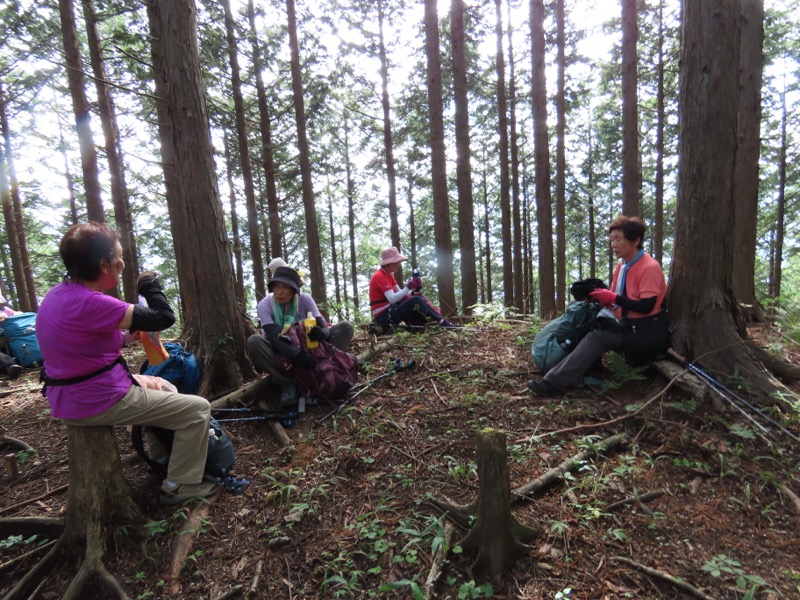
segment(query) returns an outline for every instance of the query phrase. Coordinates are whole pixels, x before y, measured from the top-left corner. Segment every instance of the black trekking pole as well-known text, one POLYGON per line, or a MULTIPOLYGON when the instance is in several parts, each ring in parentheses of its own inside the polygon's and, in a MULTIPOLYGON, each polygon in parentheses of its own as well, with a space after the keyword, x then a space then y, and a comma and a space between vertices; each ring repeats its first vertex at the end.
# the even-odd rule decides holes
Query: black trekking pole
POLYGON ((244 408, 215 408, 211 410, 218 423, 244 422, 261 421, 277 421, 287 428, 293 426, 295 418, 298 418, 298 412, 294 411, 285 411, 242 407, 244 408), (227 418, 216 418, 216 414, 245 414, 254 416, 247 416, 227 418))
POLYGON ((326 420, 340 412, 346 406, 351 403, 360 395, 379 381, 391 376, 398 372, 412 368, 417 364, 412 358, 405 362, 400 359, 393 359, 392 368, 385 373, 359 385, 351 389, 351 394, 336 408, 316 421, 314 427, 318 426, 326 420), (353 393, 352 393, 355 388, 359 388, 353 393))
POLYGON ((740 412, 766 434, 771 433, 763 425, 759 423, 738 404, 737 401, 756 413, 766 421, 778 428, 784 433, 796 442, 800 442, 800 438, 777 422, 751 403, 734 392, 693 363, 670 348, 666 353, 689 371, 698 377, 720 396, 740 412))

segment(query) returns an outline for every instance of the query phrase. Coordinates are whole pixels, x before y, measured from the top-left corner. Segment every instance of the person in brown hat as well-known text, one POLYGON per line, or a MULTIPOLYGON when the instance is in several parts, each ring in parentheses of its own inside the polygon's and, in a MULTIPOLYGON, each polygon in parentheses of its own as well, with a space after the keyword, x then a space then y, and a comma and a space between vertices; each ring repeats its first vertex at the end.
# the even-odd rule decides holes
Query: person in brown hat
POLYGON ((370 306, 373 319, 379 326, 386 327, 404 322, 408 325, 423 325, 429 321, 436 322, 441 328, 452 328, 456 326, 444 319, 440 311, 429 302, 420 292, 422 285, 420 277, 412 277, 401 290, 394 277, 400 266, 407 258, 393 246, 382 250, 380 266, 370 279, 369 292, 370 306))
POLYGON ((320 312, 312 296, 301 292, 302 280, 296 269, 286 266, 277 266, 268 284, 269 295, 262 299, 257 306, 257 311, 264 334, 253 334, 246 341, 251 360, 256 369, 269 374, 272 380, 281 387, 280 405, 289 406, 297 403, 299 396, 298 386, 275 367, 275 352, 299 368, 310 368, 314 365, 309 355, 290 343, 282 335, 291 325, 302 320, 309 314, 316 319, 317 325, 309 332, 309 339, 316 341, 324 340, 343 351, 347 350, 354 334, 353 325, 346 321, 340 321, 330 326, 320 312))

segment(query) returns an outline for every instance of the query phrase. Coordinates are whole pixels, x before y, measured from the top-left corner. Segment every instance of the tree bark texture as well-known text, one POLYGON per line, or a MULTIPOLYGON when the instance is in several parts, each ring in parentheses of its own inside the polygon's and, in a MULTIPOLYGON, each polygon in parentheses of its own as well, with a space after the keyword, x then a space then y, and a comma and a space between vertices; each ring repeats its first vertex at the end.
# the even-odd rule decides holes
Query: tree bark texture
POLYGON ((664 0, 659 0, 658 13, 658 56, 656 68, 657 72, 656 129, 655 154, 656 152, 655 195, 655 202, 653 236, 653 242, 651 254, 659 263, 663 265, 664 217, 664 157, 665 147, 664 140, 665 122, 665 76, 664 43, 665 43, 663 14, 664 0))
POLYGON ((244 377, 252 376, 252 367, 245 352, 246 329, 241 321, 235 295, 230 293, 235 284, 230 258, 230 250, 216 177, 198 53, 195 5, 192 0, 147 1, 158 108, 158 117, 166 191, 183 307, 183 323, 187 346, 197 356, 204 374, 199 394, 208 397, 216 391, 238 387, 244 377))
POLYGON ((467 75, 466 37, 464 27, 464 0, 451 0, 451 34, 453 57, 453 73, 455 96, 455 129, 457 154, 456 159, 456 175, 458 195, 458 215, 462 308, 463 314, 470 314, 472 308, 477 302, 477 284, 475 246, 475 230, 471 171, 468 88, 467 75))
POLYGON ((622 0, 622 138, 623 148, 622 152, 623 172, 622 182, 623 200, 623 213, 629 216, 641 216, 641 171, 639 153, 638 109, 637 43, 638 39, 637 0, 622 0))
POLYGON ((755 295, 755 264, 757 229, 759 173, 761 105, 761 92, 763 67, 764 11, 763 0, 752 0, 742 3, 739 79, 739 99, 737 121, 737 147, 734 170, 734 233, 732 282, 734 297, 742 304, 752 308, 745 313, 754 320, 763 319, 755 295))
POLYGON ((465 552, 475 555, 473 566, 476 570, 487 573, 493 578, 500 575, 512 567, 518 555, 527 549, 526 544, 537 537, 539 532, 520 523, 511 512, 510 481, 507 460, 506 433, 497 430, 487 429, 478 433, 476 454, 479 480, 479 494, 476 506, 476 519, 469 533, 460 544, 465 552))
POLYGON ((534 152, 535 156, 535 174, 539 255, 540 317, 547 318, 555 314, 555 306, 552 211, 551 206, 549 144, 547 124, 547 96, 545 70, 544 8, 543 0, 530 0, 530 20, 532 59, 534 152))
POLYGON ((302 182, 302 193, 305 218, 309 266, 311 281, 311 294, 317 302, 324 305, 327 301, 327 295, 324 274, 312 179, 310 152, 307 133, 303 93, 303 86, 299 54, 299 44, 297 32, 297 24, 294 0, 286 0, 289 42, 290 46, 293 99, 296 121, 300 166, 302 182))
POLYGON ((239 225, 238 212, 236 206, 236 199, 235 188, 233 178, 233 168, 229 138, 226 132, 223 139, 227 181, 229 192, 229 199, 233 249, 233 261, 235 266, 236 292, 237 299, 243 311, 245 308, 245 301, 244 278, 242 256, 242 246, 239 231, 239 225))
POLYGON ((511 180, 511 199, 510 214, 512 232, 508 240, 511 245, 511 261, 510 265, 512 298, 508 305, 514 306, 518 313, 524 312, 525 304, 524 299, 525 295, 523 279, 523 264, 524 240, 521 209, 520 163, 516 113, 517 101, 514 51, 513 40, 513 29, 510 3, 508 3, 508 28, 507 32, 509 76, 509 84, 508 88, 509 102, 510 158, 511 180))
POLYGON ((446 167, 442 94, 442 83, 439 40, 439 24, 436 0, 425 0, 425 21, 428 101, 429 111, 433 191, 434 225, 437 282, 439 294, 440 309, 444 315, 452 315, 457 309, 455 298, 451 230, 446 167))
POLYGON ((564 0, 556 0, 557 47, 557 65, 558 69, 557 82, 556 109, 557 113, 556 126, 556 244, 555 260, 556 264, 555 303, 556 311, 560 313, 564 310, 567 300, 566 267, 566 194, 565 122, 566 114, 565 81, 566 60, 565 55, 565 15, 564 0))
POLYGON ((753 393, 764 398, 781 386, 766 373, 747 348, 745 331, 732 290, 732 270, 734 215, 733 192, 739 86, 739 33, 740 1, 722 3, 690 2, 684 5, 684 25, 681 61, 678 204, 675 247, 667 302, 672 315, 672 342, 677 351, 692 360, 698 360, 721 381, 735 374, 749 382, 753 393))
POLYGON ((98 174, 97 155, 90 123, 89 103, 85 92, 83 68, 72 0, 59 0, 59 7, 68 81, 80 149, 88 220, 104 223, 105 219, 102 202, 98 174))

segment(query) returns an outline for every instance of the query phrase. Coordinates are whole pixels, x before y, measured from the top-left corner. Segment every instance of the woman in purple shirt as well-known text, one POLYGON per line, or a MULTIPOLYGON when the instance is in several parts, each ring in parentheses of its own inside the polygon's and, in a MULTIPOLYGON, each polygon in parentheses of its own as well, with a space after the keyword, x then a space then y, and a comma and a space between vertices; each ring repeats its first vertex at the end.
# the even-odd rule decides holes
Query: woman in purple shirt
POLYGON ((117 287, 124 264, 118 233, 102 223, 73 224, 62 239, 59 250, 67 271, 64 281, 51 289, 46 295, 37 314, 37 335, 46 367, 45 393, 54 416, 76 426, 129 425, 155 426, 175 430, 166 479, 162 484, 160 499, 164 504, 176 504, 191 498, 206 497, 216 492, 219 486, 202 480, 208 445, 210 405, 206 399, 197 396, 146 389, 135 383, 121 355, 123 330, 142 331, 160 331, 171 326, 176 319, 154 272, 143 273, 138 279, 138 293, 146 299, 148 306, 132 305, 102 292, 117 287))

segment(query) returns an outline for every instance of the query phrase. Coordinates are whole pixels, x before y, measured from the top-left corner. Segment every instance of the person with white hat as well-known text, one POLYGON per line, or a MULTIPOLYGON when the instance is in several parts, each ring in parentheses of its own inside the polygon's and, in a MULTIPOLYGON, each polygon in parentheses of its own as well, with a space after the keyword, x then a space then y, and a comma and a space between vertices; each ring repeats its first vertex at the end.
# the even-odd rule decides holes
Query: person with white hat
POLYGON ((401 290, 394 276, 400 266, 407 258, 398 251, 395 246, 382 250, 380 266, 370 279, 369 292, 370 307, 374 321, 383 328, 402 323, 412 326, 423 326, 430 321, 437 323, 439 327, 451 329, 457 326, 447 321, 438 309, 419 293, 422 287, 421 277, 412 277, 401 290))

